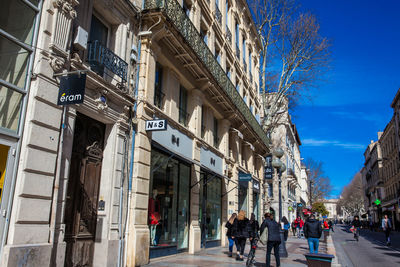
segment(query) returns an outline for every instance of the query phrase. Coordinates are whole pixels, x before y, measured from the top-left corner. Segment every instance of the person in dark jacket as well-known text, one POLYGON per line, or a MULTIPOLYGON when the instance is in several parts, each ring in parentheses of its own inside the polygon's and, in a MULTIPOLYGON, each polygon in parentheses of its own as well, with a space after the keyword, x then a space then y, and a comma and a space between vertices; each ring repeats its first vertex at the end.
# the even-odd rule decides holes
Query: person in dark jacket
POLYGON ((320 238, 322 234, 322 230, 321 223, 317 220, 315 219, 315 215, 312 214, 309 219, 306 222, 303 229, 305 237, 306 239, 307 237, 310 253, 314 253, 317 254, 318 252, 319 242, 319 238, 320 238))
POLYGON ((238 249, 236 259, 237 260, 243 261, 243 256, 245 248, 246 242, 246 238, 250 238, 251 241, 254 234, 252 232, 248 218, 246 218, 246 214, 245 211, 241 210, 238 215, 238 216, 234 221, 232 228, 232 233, 234 237, 237 248, 238 249))
POLYGON ((268 228, 268 240, 267 244, 266 261, 266 267, 270 267, 271 255, 272 249, 274 249, 274 253, 276 262, 276 266, 280 266, 279 246, 281 242, 280 233, 280 225, 275 221, 274 221, 272 216, 268 217, 266 214, 266 218, 262 224, 260 228, 261 235, 265 228, 268 228))
POLYGON ((354 219, 351 223, 351 226, 355 227, 354 228, 354 237, 358 242, 358 238, 360 234, 361 223, 359 219, 359 217, 357 214, 355 217, 354 215, 354 219))
POLYGON ((226 235, 229 241, 229 249, 228 256, 231 257, 232 257, 233 247, 234 243, 235 243, 232 231, 234 221, 237 217, 237 214, 235 213, 233 213, 230 218, 226 223, 225 226, 227 229, 226 235))

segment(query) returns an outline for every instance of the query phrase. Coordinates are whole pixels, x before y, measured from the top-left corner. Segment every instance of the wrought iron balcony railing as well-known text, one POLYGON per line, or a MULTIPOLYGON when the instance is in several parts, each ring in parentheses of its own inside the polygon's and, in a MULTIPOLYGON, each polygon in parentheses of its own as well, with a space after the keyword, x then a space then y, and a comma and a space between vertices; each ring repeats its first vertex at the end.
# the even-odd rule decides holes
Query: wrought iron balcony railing
POLYGON ((92 42, 88 43, 88 61, 90 65, 96 68, 105 68, 109 70, 121 78, 123 84, 127 81, 128 63, 127 63, 115 54, 109 49, 105 47, 97 40, 92 42))
POLYGON ((240 50, 238 44, 236 44, 236 56, 239 60, 240 58, 240 50))
POLYGON ((217 21, 218 21, 220 26, 222 25, 222 15, 220 11, 218 6, 216 4, 215 9, 216 7, 215 13, 215 17, 217 21))
POLYGON ((266 146, 268 146, 268 138, 263 130, 236 89, 223 69, 218 63, 213 54, 201 38, 200 34, 184 11, 179 3, 175 0, 145 0, 144 11, 149 12, 153 11, 157 12, 161 11, 166 15, 176 29, 183 37, 206 68, 214 78, 220 88, 225 92, 242 115, 266 146))
POLYGON ((226 24, 226 37, 230 45, 232 42, 232 35, 230 30, 228 26, 226 24))

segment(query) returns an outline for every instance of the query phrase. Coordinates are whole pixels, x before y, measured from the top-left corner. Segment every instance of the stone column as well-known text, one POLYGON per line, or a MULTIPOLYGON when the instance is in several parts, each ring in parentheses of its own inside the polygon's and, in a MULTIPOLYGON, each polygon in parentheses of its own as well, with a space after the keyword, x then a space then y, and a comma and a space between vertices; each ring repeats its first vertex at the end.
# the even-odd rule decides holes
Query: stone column
MULTIPOLYGON (((193 158, 195 162, 198 162, 198 164, 193 164, 191 174, 191 187, 193 184, 193 188, 191 188, 190 211, 189 250, 189 254, 193 254, 201 250, 201 229, 199 223, 199 207, 200 203, 199 204, 200 182, 200 161, 201 151, 200 142, 196 141, 193 144, 193 158)), ((191 92, 191 104, 193 108, 193 114, 191 124, 193 130, 194 128, 195 135, 199 138, 201 138, 201 120, 202 110, 203 96, 202 92, 198 89, 193 89, 191 92)))
MULTIPOLYGON (((131 200, 129 204, 129 233, 127 239, 127 266, 137 266, 149 263, 149 252, 150 240, 148 224, 148 208, 149 190, 151 166, 151 138, 145 130, 145 120, 149 119, 153 116, 144 108, 144 102, 138 102, 137 111, 137 130, 135 140, 134 159, 133 178, 132 185, 131 200)), ((142 49, 141 68, 139 74, 139 98, 145 95, 148 84, 154 84, 155 59, 150 50, 150 44, 146 38, 142 43, 142 49)))

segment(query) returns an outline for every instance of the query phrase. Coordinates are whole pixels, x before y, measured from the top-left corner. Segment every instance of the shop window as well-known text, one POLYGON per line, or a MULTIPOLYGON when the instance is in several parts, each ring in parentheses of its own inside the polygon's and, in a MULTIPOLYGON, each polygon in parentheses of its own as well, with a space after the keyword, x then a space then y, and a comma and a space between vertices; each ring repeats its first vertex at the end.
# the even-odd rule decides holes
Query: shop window
POLYGON ((221 204, 221 194, 222 182, 220 178, 215 176, 208 173, 201 173, 201 178, 202 182, 200 187, 199 204, 199 221, 201 226, 202 236, 202 245, 204 245, 206 241, 213 241, 221 239, 221 217, 222 213, 221 204))
POLYGON ((163 109, 163 103, 165 95, 162 91, 162 83, 163 73, 163 69, 162 65, 157 62, 156 64, 155 75, 155 84, 154 99, 154 103, 158 108, 163 109))
POLYGON ((35 23, 36 11, 30 7, 21 0, 12 0, 7 1, 2 1, 2 7, 0 10, 0 29, 1 29, 10 34, 22 42, 28 44, 32 44, 33 36, 33 31, 35 23))
POLYGON ((18 92, 6 87, 0 86, 0 127, 8 129, 17 132, 18 130, 19 120, 21 115, 21 111, 23 95, 18 92))
POLYGON ((163 153, 153 149, 151 157, 151 178, 148 209, 150 233, 150 241, 151 247, 159 247, 176 246, 177 249, 188 249, 188 230, 190 190, 190 166, 183 163, 176 159, 171 158, 163 153))
POLYGON ((0 79, 10 83, 24 90, 28 71, 28 65, 30 54, 29 52, 17 44, 1 36, 0 37, 0 65, 2 66, 0 69, 0 79))
POLYGON ((239 193, 238 197, 239 203, 239 211, 241 210, 245 211, 248 216, 247 210, 248 212, 248 182, 239 182, 239 193))
POLYGON ((179 123, 184 124, 182 125, 187 126, 188 124, 188 119, 189 117, 187 111, 187 90, 183 87, 181 85, 180 89, 179 106, 179 123))

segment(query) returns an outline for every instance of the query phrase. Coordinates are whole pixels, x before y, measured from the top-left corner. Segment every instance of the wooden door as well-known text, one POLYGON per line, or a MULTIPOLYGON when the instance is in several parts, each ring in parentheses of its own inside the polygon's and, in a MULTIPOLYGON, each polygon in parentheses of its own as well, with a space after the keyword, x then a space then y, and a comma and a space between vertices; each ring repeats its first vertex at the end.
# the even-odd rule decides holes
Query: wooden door
POLYGON ((65 263, 65 267, 75 267, 92 266, 97 217, 97 211, 103 152, 105 125, 88 117, 78 113, 75 124, 75 128, 71 162, 70 176, 68 182, 67 199, 65 215, 65 222, 66 226, 65 239, 67 245, 65 263))

